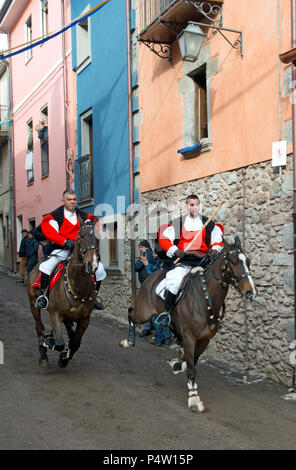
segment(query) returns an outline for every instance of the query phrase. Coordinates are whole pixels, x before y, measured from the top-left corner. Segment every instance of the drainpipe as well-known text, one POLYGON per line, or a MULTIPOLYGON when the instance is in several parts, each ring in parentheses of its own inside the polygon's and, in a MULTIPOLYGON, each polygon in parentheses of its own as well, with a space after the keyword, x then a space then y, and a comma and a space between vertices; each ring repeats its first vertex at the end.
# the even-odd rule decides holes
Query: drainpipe
MULTIPOLYGON (((65 151, 65 158, 66 180, 66 187, 69 188, 70 184, 70 178, 67 170, 68 166, 68 146, 69 148, 68 141, 68 129, 67 131, 68 120, 67 105, 68 101, 67 84, 67 69, 66 62, 65 39, 65 31, 62 35, 62 48, 63 70, 63 86, 64 108, 64 117, 65 151)), ((65 25, 65 13, 64 0, 61 0, 61 13, 62 29, 65 25)))
MULTIPOLYGON (((12 250, 11 254, 12 258, 12 270, 16 272, 16 265, 17 243, 16 223, 15 184, 15 166, 13 132, 14 127, 12 117, 13 104, 12 85, 12 61, 10 60, 8 65, 9 89, 9 116, 11 120, 11 124, 9 134, 8 146, 9 156, 9 190, 10 206, 9 210, 12 227, 12 250)), ((10 34, 6 33, 8 40, 8 47, 10 50, 11 46, 10 34)))
MULTIPOLYGON (((127 53, 127 78, 128 100, 128 134, 129 156, 129 203, 131 206, 134 202, 134 184, 133 151, 133 142, 132 129, 133 125, 132 114, 132 99, 131 72, 132 68, 131 63, 131 21, 130 17, 131 5, 131 0, 126 0, 126 31, 127 53)), ((134 304, 136 293, 136 280, 134 268, 135 260, 135 240, 131 238, 130 243, 131 273, 132 291, 132 300, 134 304)))
MULTIPOLYGON (((296 341, 296 193, 294 189, 293 196, 293 214, 294 236, 294 338, 296 341)), ((293 188, 296 188, 296 154, 295 156, 296 148, 296 109, 295 100, 292 100, 292 118, 293 140, 293 188)), ((292 48, 296 48, 296 0, 291 0, 291 30, 292 48)), ((292 81, 294 88, 296 83, 296 66, 292 63, 292 81)), ((295 390, 296 386, 296 364, 295 366, 293 376, 293 382, 292 386, 295 390)))
MULTIPOLYGON (((11 271, 16 271, 16 258, 15 254, 17 251, 17 242, 15 225, 16 213, 15 215, 14 192, 14 170, 13 147, 12 139, 13 129, 13 124, 11 120, 11 122, 9 133, 8 144, 9 166, 9 215, 11 226, 11 232, 12 236, 9 242, 11 245, 11 271)), ((11 99, 10 86, 9 87, 9 119, 11 119, 11 108, 10 103, 11 99)), ((7 66, 7 71, 10 84, 10 68, 11 67, 7 66)))

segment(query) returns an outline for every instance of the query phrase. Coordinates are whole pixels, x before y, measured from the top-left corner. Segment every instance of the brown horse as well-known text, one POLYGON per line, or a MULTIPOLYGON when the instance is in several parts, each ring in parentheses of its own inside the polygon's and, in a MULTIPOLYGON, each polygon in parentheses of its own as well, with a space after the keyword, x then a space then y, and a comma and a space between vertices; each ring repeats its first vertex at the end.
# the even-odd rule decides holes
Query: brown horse
POLYGON ((33 286, 39 274, 39 263, 31 272, 28 280, 27 289, 31 309, 35 322, 37 335, 39 339, 39 350, 40 356, 39 363, 41 367, 48 367, 47 351, 54 349, 61 352, 59 362, 59 367, 66 367, 69 361, 80 346, 82 337, 90 322, 90 316, 95 300, 95 284, 93 278, 94 271, 97 267, 98 255, 98 241, 96 237, 96 231, 95 224, 89 223, 84 223, 81 227, 75 243, 72 257, 66 263, 61 276, 51 290, 49 296, 48 310, 53 331, 46 333, 42 322, 40 308, 35 307, 36 300, 40 294, 40 289, 33 286), (63 322, 66 327, 69 339, 69 347, 65 349, 65 343, 62 328, 63 322), (76 327, 74 331, 72 322, 76 322, 76 327))
MULTIPOLYGON (((223 239, 223 249, 210 263, 205 269, 199 267, 192 270, 182 296, 172 309, 171 314, 172 319, 170 327, 182 348, 180 359, 173 359, 167 363, 172 367, 175 374, 187 369, 188 385, 188 407, 193 411, 204 411, 205 407, 200 399, 197 387, 195 366, 200 356, 205 350, 217 331, 224 314, 225 307, 224 303, 230 284, 247 298, 254 300, 257 290, 249 270, 250 263, 241 246, 240 240, 236 236, 234 245, 230 245, 223 239)), ((164 312, 164 302, 156 295, 155 290, 158 285, 165 277, 166 272, 162 269, 150 275, 143 283, 136 297, 135 308, 129 308, 129 331, 128 338, 121 341, 120 345, 125 348, 135 345, 135 324, 143 324, 151 318, 153 314, 164 312)))

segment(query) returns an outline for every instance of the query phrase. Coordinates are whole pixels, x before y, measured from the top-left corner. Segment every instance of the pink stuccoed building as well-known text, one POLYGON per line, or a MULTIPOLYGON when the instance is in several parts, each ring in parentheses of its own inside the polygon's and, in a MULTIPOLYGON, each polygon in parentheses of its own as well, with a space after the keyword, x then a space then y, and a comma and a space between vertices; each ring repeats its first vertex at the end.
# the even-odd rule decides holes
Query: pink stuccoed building
MULTIPOLYGON (((12 147, 14 167, 15 229, 18 250, 22 228, 29 229, 39 224, 43 216, 61 204, 62 192, 72 185, 75 138, 75 82, 71 65, 71 29, 46 42, 10 58, 11 109, 13 125, 12 138, 12 147)), ((70 0, 6 0, 2 8, 2 20, 0 26, 2 30, 8 33, 10 49, 59 30, 71 21, 70 0)))

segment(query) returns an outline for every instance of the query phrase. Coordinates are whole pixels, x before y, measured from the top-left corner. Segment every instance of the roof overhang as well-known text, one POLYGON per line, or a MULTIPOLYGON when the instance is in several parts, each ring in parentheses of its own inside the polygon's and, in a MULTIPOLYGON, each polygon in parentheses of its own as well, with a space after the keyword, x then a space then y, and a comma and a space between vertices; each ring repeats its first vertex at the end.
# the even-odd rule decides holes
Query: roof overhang
MULTIPOLYGON (((141 41, 148 41, 166 44, 172 44, 176 37, 187 25, 189 21, 208 21, 200 11, 190 2, 182 0, 176 0, 165 9, 155 20, 139 33, 138 38, 141 41)), ((216 4, 222 7, 224 0, 210 0, 207 2, 203 2, 211 5, 216 4)))
POLYGON ((279 55, 280 59, 282 63, 287 64, 293 63, 296 67, 296 48, 294 48, 290 50, 279 55))
POLYGON ((7 34, 11 32, 29 1, 30 0, 6 0, 0 12, 0 27, 3 32, 7 34))

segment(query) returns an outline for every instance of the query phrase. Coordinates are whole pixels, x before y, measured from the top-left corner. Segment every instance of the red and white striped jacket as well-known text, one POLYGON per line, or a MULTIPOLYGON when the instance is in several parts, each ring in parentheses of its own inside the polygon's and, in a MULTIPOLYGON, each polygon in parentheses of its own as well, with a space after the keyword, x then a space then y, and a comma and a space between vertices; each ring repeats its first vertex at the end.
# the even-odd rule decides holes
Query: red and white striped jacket
MULTIPOLYGON (((160 225, 158 234, 160 247, 165 250, 168 257, 172 257, 176 250, 185 250, 186 248, 200 230, 207 219, 203 217, 198 216, 194 218, 187 216, 179 219, 168 224, 160 225)), ((206 253, 212 248, 220 251, 223 247, 223 243, 222 238, 224 234, 224 227, 220 224, 210 222, 190 247, 190 251, 201 251, 206 253)))
POLYGON ((95 216, 87 213, 77 208, 74 213, 72 213, 64 208, 64 206, 60 206, 60 207, 43 218, 41 224, 41 228, 44 235, 48 240, 58 245, 63 246, 66 240, 69 239, 75 242, 81 226, 78 218, 83 221, 89 220, 94 223, 95 216))

